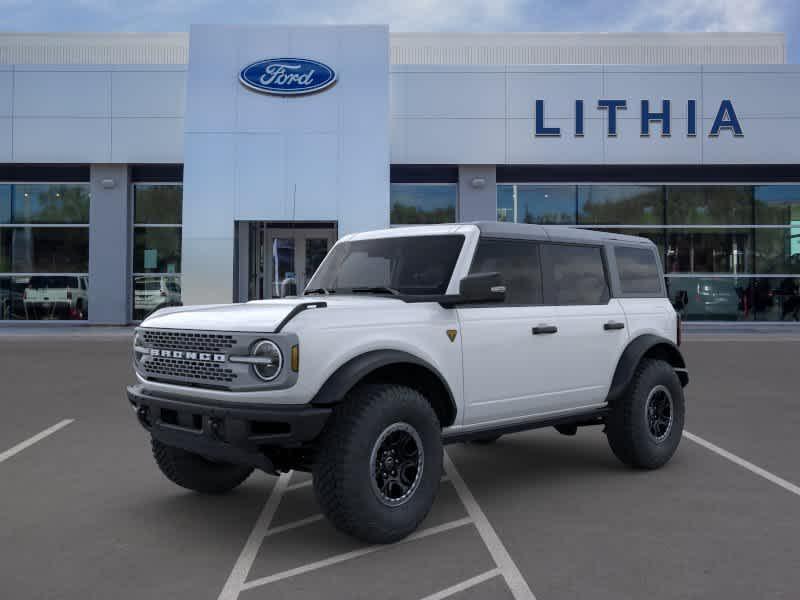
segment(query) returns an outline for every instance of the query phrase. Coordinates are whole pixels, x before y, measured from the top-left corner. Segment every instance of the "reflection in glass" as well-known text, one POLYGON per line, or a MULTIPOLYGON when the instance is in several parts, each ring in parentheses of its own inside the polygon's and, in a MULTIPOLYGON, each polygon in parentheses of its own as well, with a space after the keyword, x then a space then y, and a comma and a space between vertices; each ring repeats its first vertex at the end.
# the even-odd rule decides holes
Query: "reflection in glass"
POLYGON ((33 275, 32 276, 0 277, 0 320, 86 320, 88 316, 88 275, 33 275))
POLYGON ((800 273, 800 227, 795 228, 775 229, 755 229, 756 251, 756 272, 760 274, 781 274, 800 273))
POLYGON ((526 223, 545 224, 575 224, 576 186, 511 185, 498 185, 498 220, 526 223))
POLYGON ((133 270, 137 273, 179 273, 181 262, 181 229, 177 227, 135 227, 134 232, 134 245, 133 270))
POLYGON ((134 188, 134 224, 182 224, 182 197, 183 189, 181 184, 136 184, 134 188))
POLYGON ((5 224, 89 224, 89 184, 6 184, 0 186, 0 223, 5 224))
POLYGON ((669 186, 667 190, 667 225, 702 225, 706 224, 721 225, 729 224, 734 225, 748 224, 753 222, 753 186, 669 186))
POLYGON ((328 240, 325 238, 306 238, 305 243, 305 282, 309 281, 319 266, 326 255, 328 250, 328 240))
POLYGON ((671 273, 675 272, 688 273, 752 273, 753 266, 752 251, 752 229, 690 229, 688 230, 669 230, 666 257, 666 272, 671 273))
POLYGON ((422 224, 451 223, 456 221, 457 184, 401 184, 393 183, 390 188, 391 202, 391 224, 422 224))
POLYGON ((616 185, 592 185, 578 187, 578 223, 585 224, 659 225, 663 224, 664 188, 660 186, 616 185))
POLYGON ((272 297, 279 298, 297 295, 297 280, 295 268, 295 242, 294 238, 274 238, 272 242, 272 297))
POLYGON ((84 273, 88 271, 89 255, 89 228, 59 228, 13 227, 11 228, 0 228, 0 272, 33 273, 84 273))
POLYGON ((783 225, 800 227, 800 186, 794 185, 767 185, 767 186, 754 186, 756 224, 783 225))
POLYGON ((727 321, 752 320, 754 316, 752 278, 722 277, 666 277, 668 296, 673 305, 684 320, 722 320, 727 321))
POLYGON ((138 275, 133 277, 133 291, 134 295, 133 312, 133 320, 142 320, 158 309, 166 307, 182 305, 180 278, 157 274, 155 275, 138 275))
POLYGON ((800 278, 760 278, 754 280, 754 302, 757 319, 769 321, 800 321, 800 278))

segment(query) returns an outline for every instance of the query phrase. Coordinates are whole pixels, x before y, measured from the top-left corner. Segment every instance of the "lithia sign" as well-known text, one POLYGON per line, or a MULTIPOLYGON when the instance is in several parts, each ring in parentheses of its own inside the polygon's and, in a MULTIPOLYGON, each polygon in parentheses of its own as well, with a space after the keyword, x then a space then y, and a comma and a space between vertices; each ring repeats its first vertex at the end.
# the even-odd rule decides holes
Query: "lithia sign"
MULTIPOLYGON (((671 100, 662 100, 660 112, 651 111, 649 100, 641 100, 640 123, 640 137, 649 137, 651 123, 660 122, 660 137, 670 137, 672 132, 671 125, 671 100)), ((708 134, 711 137, 718 137, 722 131, 730 131, 734 137, 743 137, 743 131, 730 99, 722 99, 708 134)), ((607 112, 607 137, 617 137, 617 111, 628 109, 627 100, 599 99, 596 109, 607 112)), ((535 100, 535 137, 561 137, 561 127, 546 126, 544 100, 539 99, 535 100)), ((697 111, 696 100, 688 99, 686 109, 686 137, 693 137, 697 136, 697 111)), ((574 137, 584 137, 584 100, 575 100, 575 124, 574 137)))

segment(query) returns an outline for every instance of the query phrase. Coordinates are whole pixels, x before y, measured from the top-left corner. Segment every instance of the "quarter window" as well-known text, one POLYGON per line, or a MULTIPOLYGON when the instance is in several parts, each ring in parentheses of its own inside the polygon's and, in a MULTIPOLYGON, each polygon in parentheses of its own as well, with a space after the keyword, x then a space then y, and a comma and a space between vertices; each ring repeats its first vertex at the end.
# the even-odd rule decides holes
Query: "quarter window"
POLYGON ((557 305, 589 305, 606 304, 610 297, 609 289, 602 258, 601 248, 596 247, 573 245, 548 244, 543 246, 543 264, 549 276, 548 285, 548 293, 552 295, 553 303, 557 305))
POLYGON ((493 240, 480 240, 470 271, 472 273, 499 272, 503 279, 507 288, 505 303, 515 305, 535 305, 542 304, 542 284, 538 244, 530 242, 493 240))
POLYGON ((625 247, 615 247, 615 256, 621 284, 621 290, 623 294, 652 296, 661 295, 662 291, 658 267, 653 250, 649 249, 625 247))

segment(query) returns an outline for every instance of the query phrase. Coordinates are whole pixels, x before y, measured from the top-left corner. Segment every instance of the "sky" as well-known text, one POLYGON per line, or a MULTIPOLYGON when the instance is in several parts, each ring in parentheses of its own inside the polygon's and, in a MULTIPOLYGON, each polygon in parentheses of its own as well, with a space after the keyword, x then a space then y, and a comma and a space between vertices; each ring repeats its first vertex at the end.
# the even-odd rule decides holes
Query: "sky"
POLYGON ((687 31, 772 31, 786 33, 788 47, 787 58, 790 63, 800 63, 800 4, 797 0, 618 0, 612 3, 605 0, 396 0, 56 0, 0 0, 0 31, 40 32, 45 31, 185 31, 194 23, 358 24, 363 23, 388 23, 392 31, 632 31, 636 32, 687 31))

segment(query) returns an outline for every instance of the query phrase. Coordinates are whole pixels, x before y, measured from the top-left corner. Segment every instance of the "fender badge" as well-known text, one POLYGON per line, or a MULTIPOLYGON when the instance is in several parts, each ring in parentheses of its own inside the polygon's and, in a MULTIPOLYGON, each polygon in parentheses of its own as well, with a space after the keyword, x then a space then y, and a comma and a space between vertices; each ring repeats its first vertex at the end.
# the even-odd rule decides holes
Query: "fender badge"
POLYGON ((452 343, 455 339, 457 335, 457 330, 453 329, 449 329, 445 332, 452 343))

